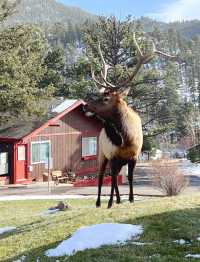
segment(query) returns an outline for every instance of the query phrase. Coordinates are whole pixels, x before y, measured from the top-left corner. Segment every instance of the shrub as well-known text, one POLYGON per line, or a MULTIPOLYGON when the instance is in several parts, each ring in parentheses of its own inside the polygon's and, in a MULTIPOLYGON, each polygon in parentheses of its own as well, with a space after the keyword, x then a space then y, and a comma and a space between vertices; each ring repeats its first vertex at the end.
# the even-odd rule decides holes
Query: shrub
POLYGON ((194 163, 199 162, 200 162, 200 146, 196 146, 196 147, 191 148, 188 153, 187 156, 187 157, 190 161, 194 163))
POLYGON ((171 160, 161 159, 163 160, 159 160, 153 161, 153 170, 154 174, 152 176, 152 182, 154 186, 155 186, 162 191, 165 195, 169 196, 173 196, 177 195, 184 190, 187 185, 188 185, 188 181, 184 175, 182 174, 178 168, 176 163, 169 161, 171 160))

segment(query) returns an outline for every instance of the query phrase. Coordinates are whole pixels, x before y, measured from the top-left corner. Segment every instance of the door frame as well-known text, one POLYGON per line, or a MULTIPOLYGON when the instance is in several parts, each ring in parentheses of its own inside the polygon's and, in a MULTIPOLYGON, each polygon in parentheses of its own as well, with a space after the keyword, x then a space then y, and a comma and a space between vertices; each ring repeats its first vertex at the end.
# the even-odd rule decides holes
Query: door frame
POLYGON ((24 161, 24 177, 24 181, 28 179, 28 144, 26 143, 19 143, 18 145, 18 143, 14 145, 14 159, 13 163, 14 161, 13 168, 13 183, 15 184, 19 182, 19 184, 22 180, 23 182, 23 179, 22 179, 18 181, 18 177, 16 176, 18 176, 17 171, 18 173, 18 163, 19 165, 18 161, 24 161), (19 146, 24 146, 25 148, 25 160, 18 160, 18 147, 21 147, 19 146))

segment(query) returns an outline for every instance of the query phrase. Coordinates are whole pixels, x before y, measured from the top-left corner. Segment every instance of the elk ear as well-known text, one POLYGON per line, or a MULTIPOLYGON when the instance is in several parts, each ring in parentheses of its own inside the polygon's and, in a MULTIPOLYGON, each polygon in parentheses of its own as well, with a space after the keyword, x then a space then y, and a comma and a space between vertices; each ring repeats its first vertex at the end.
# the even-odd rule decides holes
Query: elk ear
POLYGON ((123 98, 127 96, 130 90, 130 87, 119 91, 118 94, 121 95, 119 96, 123 98))

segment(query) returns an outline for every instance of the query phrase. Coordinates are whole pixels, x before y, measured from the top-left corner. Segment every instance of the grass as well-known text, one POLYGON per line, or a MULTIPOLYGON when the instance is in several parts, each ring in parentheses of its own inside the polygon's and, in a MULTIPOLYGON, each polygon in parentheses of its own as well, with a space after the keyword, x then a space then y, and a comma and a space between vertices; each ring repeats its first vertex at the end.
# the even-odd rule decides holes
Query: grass
POLYGON ((0 261, 13 261, 19 259, 22 255, 26 256, 25 262, 37 261, 37 257, 41 261, 56 261, 81 262, 109 262, 113 261, 117 262, 138 261, 168 262, 193 261, 184 256, 189 253, 200 253, 200 241, 195 240, 200 234, 200 195, 196 194, 191 196, 182 196, 167 198, 154 198, 136 202, 135 204, 130 204, 126 201, 120 205, 116 205, 111 209, 106 209, 107 203, 105 201, 100 209, 95 209, 94 200, 70 200, 71 209, 51 215, 43 216, 40 214, 51 206, 55 205, 57 201, 22 201, 0 202, 0 227, 11 226, 16 226, 16 230, 12 232, 0 235, 0 261), (140 224, 144 226, 144 232, 138 241, 152 243, 151 245, 139 246, 134 245, 129 242, 125 245, 117 246, 107 246, 97 249, 80 252, 70 257, 49 258, 44 256, 44 253, 47 249, 55 247, 63 240, 70 236, 79 227, 104 222, 114 222, 140 224), (183 239, 191 241, 189 244, 181 245, 173 243, 173 240, 183 239))

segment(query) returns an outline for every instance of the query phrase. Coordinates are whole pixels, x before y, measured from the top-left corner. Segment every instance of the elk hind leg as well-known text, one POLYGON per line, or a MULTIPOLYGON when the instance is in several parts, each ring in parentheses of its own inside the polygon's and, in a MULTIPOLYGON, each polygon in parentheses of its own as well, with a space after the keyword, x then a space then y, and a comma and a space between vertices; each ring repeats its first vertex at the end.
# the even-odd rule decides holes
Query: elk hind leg
POLYGON ((112 159, 111 164, 111 178, 112 176, 111 191, 110 198, 108 204, 108 208, 111 208, 113 203, 114 190, 115 190, 117 199, 117 203, 120 203, 120 198, 117 182, 117 176, 120 171, 122 166, 121 162, 117 159, 112 159))
POLYGON ((128 174, 129 188, 130 192, 129 190, 129 200, 130 202, 134 202, 133 187, 133 174, 136 164, 137 161, 134 159, 130 160, 128 162, 128 174))
POLYGON ((121 203, 121 200, 118 187, 117 178, 116 179, 115 187, 116 199, 116 203, 119 204, 121 203))

